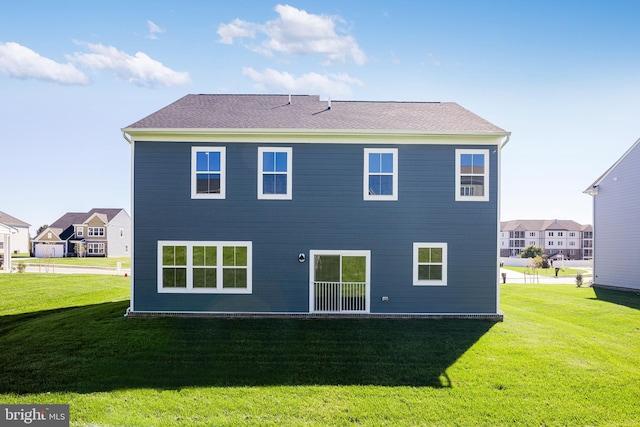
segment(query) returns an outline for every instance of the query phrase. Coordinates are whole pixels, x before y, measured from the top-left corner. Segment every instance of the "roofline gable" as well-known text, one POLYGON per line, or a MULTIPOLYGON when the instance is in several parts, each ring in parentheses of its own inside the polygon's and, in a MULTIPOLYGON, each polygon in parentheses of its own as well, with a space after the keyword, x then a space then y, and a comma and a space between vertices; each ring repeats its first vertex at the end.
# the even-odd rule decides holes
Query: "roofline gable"
POLYGON ((18 232, 18 230, 16 228, 6 224, 2 223, 0 223, 0 234, 12 234, 10 235, 17 234, 18 232))
POLYGON ((615 163, 611 166, 599 177, 588 187, 582 192, 588 195, 594 196, 598 194, 598 190, 597 188, 604 179, 640 144, 640 137, 615 163))
POLYGON ((64 231, 63 229, 54 227, 55 228, 49 227, 45 229, 32 240, 35 241, 39 241, 45 233, 49 232, 53 233, 60 241, 60 234, 64 231))

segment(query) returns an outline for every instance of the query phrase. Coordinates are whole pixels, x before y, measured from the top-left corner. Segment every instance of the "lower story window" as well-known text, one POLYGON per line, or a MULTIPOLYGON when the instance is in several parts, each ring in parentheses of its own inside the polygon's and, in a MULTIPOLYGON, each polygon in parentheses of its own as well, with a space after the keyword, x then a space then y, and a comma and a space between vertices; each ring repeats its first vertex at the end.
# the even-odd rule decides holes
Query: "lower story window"
POLYGON ((447 286, 447 243, 414 243, 413 252, 413 282, 414 286, 447 286))
POLYGON ((105 244, 103 243, 87 243, 87 254, 92 255, 104 255, 105 253, 105 244))
POLYGON ((158 292, 169 293, 189 292, 198 293, 252 293, 252 242, 183 241, 158 241, 158 292))

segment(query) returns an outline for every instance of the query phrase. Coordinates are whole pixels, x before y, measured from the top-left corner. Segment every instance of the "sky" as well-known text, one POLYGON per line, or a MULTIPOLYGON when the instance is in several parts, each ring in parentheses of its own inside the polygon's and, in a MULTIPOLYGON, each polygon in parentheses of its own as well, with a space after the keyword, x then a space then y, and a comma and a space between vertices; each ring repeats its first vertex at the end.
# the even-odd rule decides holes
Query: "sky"
POLYGON ((130 213, 130 148, 120 130, 189 93, 263 93, 316 95, 334 100, 455 102, 513 134, 502 152, 501 219, 569 219, 584 224, 592 223, 592 198, 582 192, 627 151, 640 136, 640 25, 640 0, 503 1, 499 0, 395 1, 356 0, 242 1, 37 1, 3 2, 0 12, 0 210, 31 224, 32 235, 40 225, 50 224, 67 212, 85 212, 93 208, 124 208, 130 213))

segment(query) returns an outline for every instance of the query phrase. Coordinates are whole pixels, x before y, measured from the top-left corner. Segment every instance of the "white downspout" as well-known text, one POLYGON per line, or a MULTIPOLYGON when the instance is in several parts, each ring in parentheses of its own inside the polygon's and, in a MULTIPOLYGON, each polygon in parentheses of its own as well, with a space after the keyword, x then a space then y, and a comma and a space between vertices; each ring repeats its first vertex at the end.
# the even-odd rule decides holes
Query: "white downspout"
POLYGON ((500 305, 500 296, 501 282, 502 278, 500 272, 500 249, 501 251, 500 242, 501 242, 500 235, 501 209, 502 196, 501 189, 502 174, 501 167, 501 154, 502 150, 510 140, 511 133, 508 133, 504 141, 500 145, 497 155, 498 159, 498 197, 499 195, 497 210, 497 228, 498 232, 496 237, 497 239, 497 255, 498 269, 496 303, 496 314, 501 314, 500 305))

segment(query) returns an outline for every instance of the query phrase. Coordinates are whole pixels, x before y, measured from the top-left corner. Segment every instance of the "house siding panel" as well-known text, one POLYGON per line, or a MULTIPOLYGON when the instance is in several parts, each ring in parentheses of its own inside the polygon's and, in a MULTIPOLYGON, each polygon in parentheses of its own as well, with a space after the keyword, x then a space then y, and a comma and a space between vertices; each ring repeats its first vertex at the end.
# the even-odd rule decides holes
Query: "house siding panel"
POLYGON ((378 147, 398 148, 399 201, 363 201, 363 161, 365 144, 273 143, 273 147, 293 147, 293 200, 257 200, 257 155, 259 144, 249 143, 209 144, 213 146, 226 146, 227 172, 226 200, 192 200, 190 187, 191 147, 205 144, 140 142, 135 144, 134 183, 135 240, 134 311, 309 312, 309 250, 371 250, 371 313, 497 313, 497 151, 495 145, 374 145, 378 147), (157 244, 159 240, 251 241, 253 245, 253 291, 251 295, 189 294, 158 294, 157 289, 157 244), (455 202, 455 152, 456 148, 490 149, 490 200, 486 202, 455 202), (443 287, 412 286, 412 258, 413 242, 448 242, 448 285, 443 287), (305 263, 298 263, 298 253, 308 255, 305 263), (390 299, 382 303, 383 295, 390 299))
POLYGON ((632 238, 640 233, 640 222, 637 217, 640 209, 640 195, 638 191, 638 184, 640 180, 640 145, 636 145, 634 149, 611 170, 598 187, 598 193, 595 197, 594 204, 594 284, 607 286, 640 289, 637 270, 633 261, 640 258, 640 248, 632 238))

